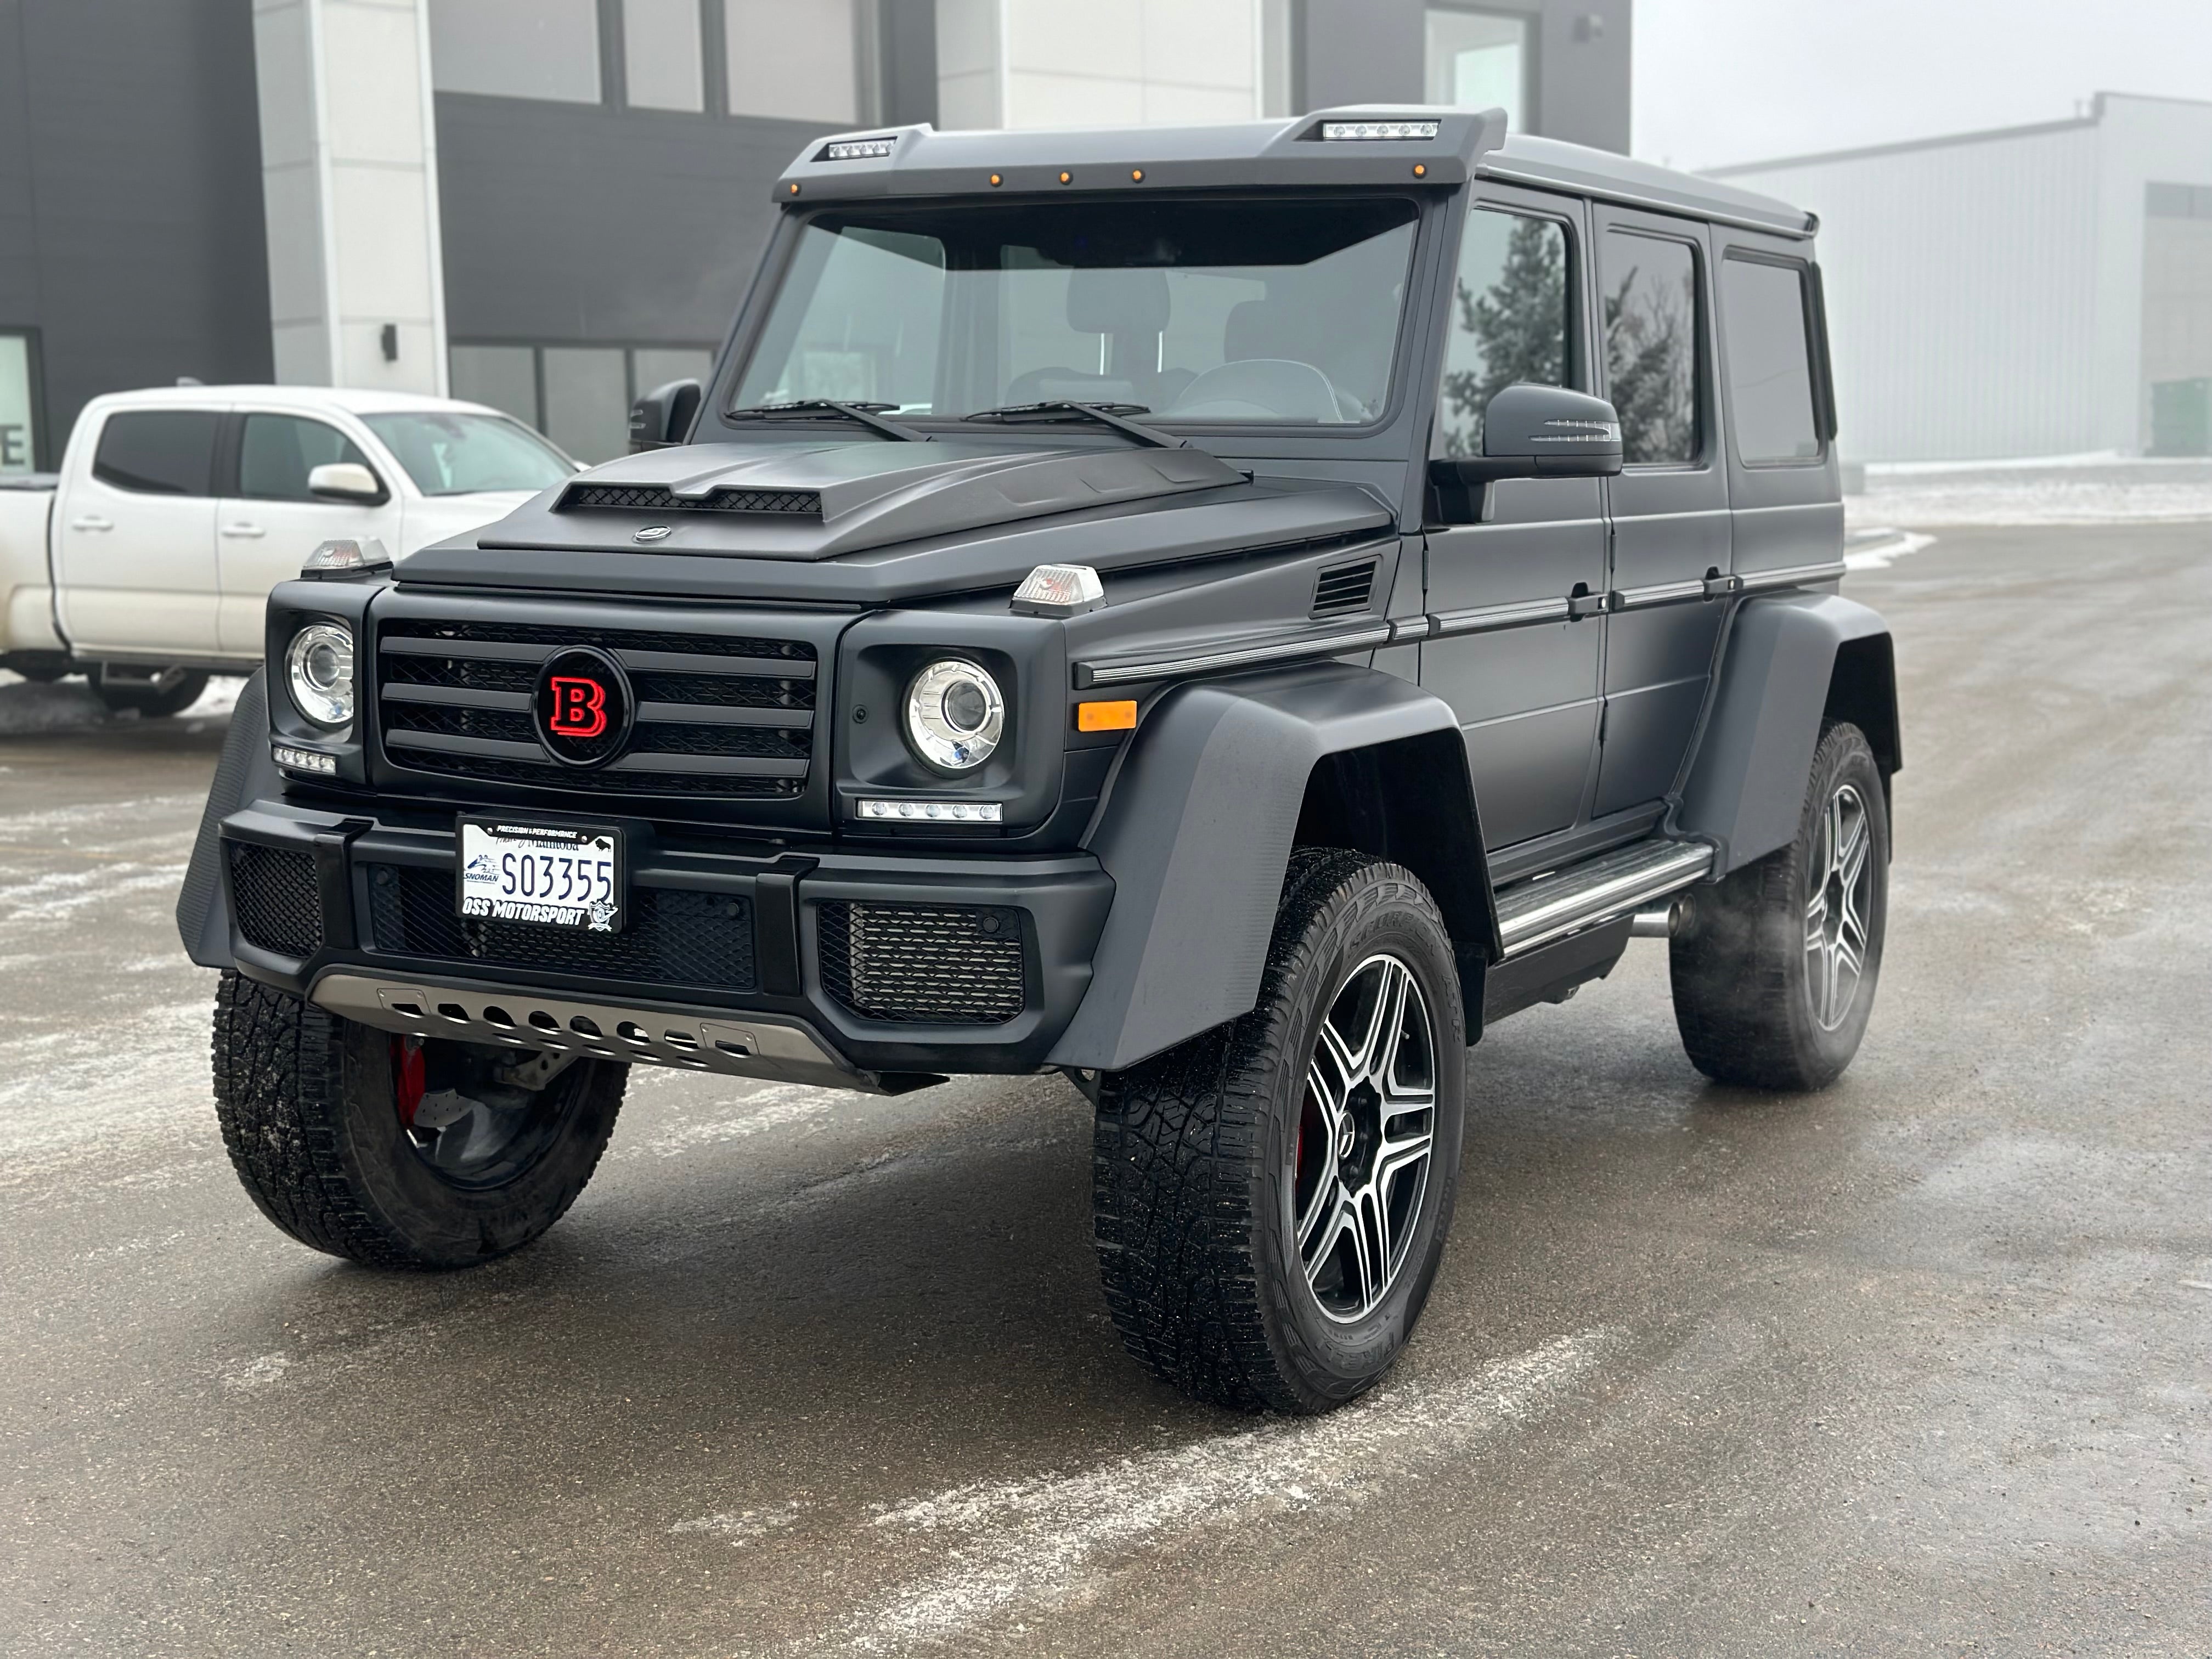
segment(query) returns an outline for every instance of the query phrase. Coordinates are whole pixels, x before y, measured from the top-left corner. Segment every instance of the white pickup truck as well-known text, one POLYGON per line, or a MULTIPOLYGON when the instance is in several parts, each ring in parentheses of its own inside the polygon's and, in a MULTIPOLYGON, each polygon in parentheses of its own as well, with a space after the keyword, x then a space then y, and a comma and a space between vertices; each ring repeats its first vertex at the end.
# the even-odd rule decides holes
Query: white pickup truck
POLYGON ((97 397, 80 414, 57 474, 0 479, 0 665, 37 680, 82 672, 103 702, 150 716, 173 714, 197 699, 210 672, 248 672, 261 661, 265 597, 324 539, 376 537, 397 556, 493 520, 577 469, 574 462, 527 427, 486 406, 422 396, 318 388, 237 386, 167 388, 97 397))

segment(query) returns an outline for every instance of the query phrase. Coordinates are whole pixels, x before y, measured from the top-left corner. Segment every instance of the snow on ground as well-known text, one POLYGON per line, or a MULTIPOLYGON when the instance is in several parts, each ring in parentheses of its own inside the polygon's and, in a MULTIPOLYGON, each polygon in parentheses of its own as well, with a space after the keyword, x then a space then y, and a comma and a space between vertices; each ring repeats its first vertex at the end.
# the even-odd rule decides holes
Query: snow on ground
POLYGON ((1967 525, 2017 525, 2212 520, 2212 459, 2146 459, 2099 454, 1954 463, 1869 463, 1865 490, 1845 497, 1846 520, 1852 527, 1906 526, 1915 529, 1967 525))

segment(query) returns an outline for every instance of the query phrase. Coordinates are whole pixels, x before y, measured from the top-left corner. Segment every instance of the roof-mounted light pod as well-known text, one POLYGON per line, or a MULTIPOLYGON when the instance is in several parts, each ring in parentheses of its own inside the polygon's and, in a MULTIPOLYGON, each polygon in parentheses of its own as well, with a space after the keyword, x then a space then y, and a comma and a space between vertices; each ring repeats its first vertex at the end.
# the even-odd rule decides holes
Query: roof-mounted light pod
POLYGON ((1326 121, 1322 125, 1321 137, 1325 142, 1416 141, 1437 139, 1441 125, 1436 119, 1417 120, 1389 120, 1326 121))
POLYGON ((1099 574, 1094 568, 1079 565, 1044 564, 1034 568, 1016 590, 1009 606, 1014 613, 1062 618, 1073 617, 1103 607, 1106 603, 1099 574))
POLYGON ((896 145, 896 137, 884 137, 863 139, 834 141, 827 144, 817 159, 820 161, 838 161, 885 158, 890 155, 896 145))
POLYGON ((390 570, 393 562, 384 544, 377 538, 325 539, 308 555, 301 568, 301 575, 307 579, 337 580, 371 576, 390 570))

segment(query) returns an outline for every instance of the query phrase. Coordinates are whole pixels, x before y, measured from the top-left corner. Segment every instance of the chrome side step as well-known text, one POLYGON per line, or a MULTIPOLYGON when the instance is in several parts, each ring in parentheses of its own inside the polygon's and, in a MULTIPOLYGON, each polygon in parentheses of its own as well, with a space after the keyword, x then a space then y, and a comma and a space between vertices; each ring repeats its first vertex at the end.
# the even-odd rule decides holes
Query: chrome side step
POLYGON ((1509 960, 1598 922, 1616 919, 1703 878, 1711 871, 1715 849, 1704 843, 1650 839, 1510 886, 1497 896, 1498 922, 1509 960))

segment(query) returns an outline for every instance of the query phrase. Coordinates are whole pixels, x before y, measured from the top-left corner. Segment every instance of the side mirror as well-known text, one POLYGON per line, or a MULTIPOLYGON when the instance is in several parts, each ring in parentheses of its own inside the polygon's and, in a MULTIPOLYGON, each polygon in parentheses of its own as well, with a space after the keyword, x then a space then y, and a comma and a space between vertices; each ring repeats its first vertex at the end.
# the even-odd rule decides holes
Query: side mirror
POLYGON ((1616 475, 1622 470, 1624 454, 1620 421, 1613 406, 1605 399, 1560 387, 1523 382, 1504 387, 1486 405, 1483 456, 1430 462, 1430 481, 1440 489, 1474 491, 1497 479, 1559 477, 1593 477, 1616 475))
POLYGON ((641 396, 630 408, 629 429, 631 453, 679 445, 687 441, 703 398, 703 389, 698 380, 684 379, 667 383, 641 396))
POLYGON ((378 477, 368 465, 356 462, 335 462, 316 465, 308 473, 307 484, 310 494, 320 499, 378 505, 388 498, 386 489, 378 477))

